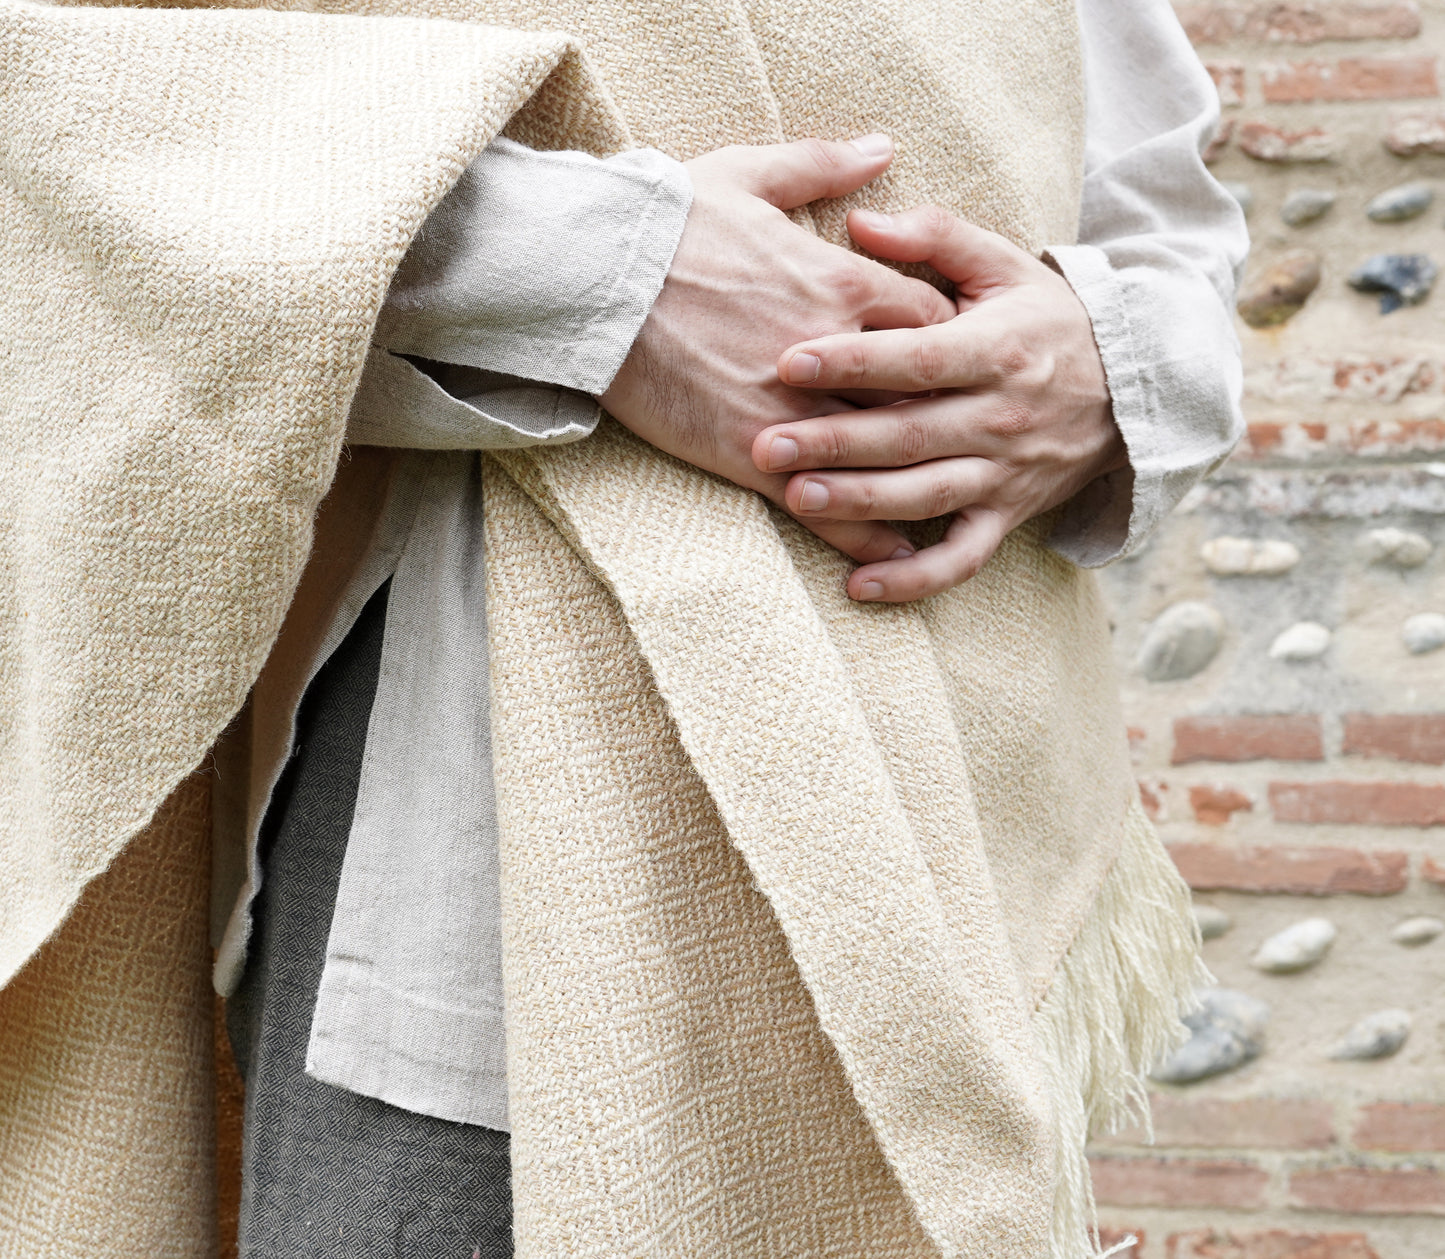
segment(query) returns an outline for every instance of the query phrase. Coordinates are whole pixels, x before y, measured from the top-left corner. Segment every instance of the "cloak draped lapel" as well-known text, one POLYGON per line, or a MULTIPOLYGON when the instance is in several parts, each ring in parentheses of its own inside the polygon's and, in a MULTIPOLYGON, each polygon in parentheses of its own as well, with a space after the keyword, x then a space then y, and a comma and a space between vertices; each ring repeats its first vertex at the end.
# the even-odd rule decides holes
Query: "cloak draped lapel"
MULTIPOLYGON (((946 692, 918 608, 854 605, 840 594, 847 562, 799 528, 782 532, 761 498, 686 467, 608 424, 589 441, 541 460, 499 458, 555 517, 619 603, 689 757, 777 918, 810 997, 882 1148, 937 1234, 979 1231, 991 1204, 958 1192, 958 1167, 985 1167, 1035 1183, 1048 1171, 1049 1105, 1030 1042, 1029 1009, 993 885, 946 692), (853 637, 861 647, 845 662, 834 637, 853 637), (943 1201, 959 1218, 929 1220, 930 1209, 943 1201), (803 574, 829 607, 825 620, 803 574)), ((994 1237, 1021 1233, 1024 1220, 997 1220, 994 1237)))

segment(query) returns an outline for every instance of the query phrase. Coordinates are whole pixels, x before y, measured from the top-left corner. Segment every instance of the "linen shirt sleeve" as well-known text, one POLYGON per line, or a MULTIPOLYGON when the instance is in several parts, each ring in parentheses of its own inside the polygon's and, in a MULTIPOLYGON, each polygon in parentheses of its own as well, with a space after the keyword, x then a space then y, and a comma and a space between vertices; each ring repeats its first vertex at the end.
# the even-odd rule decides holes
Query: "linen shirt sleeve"
POLYGON ((578 152, 542 152, 499 138, 472 164, 427 220, 392 281, 348 427, 348 440, 356 443, 430 449, 481 449, 575 440, 592 432, 600 412, 592 394, 604 392, 627 355, 665 279, 691 203, 691 182, 683 166, 656 150, 640 149, 603 160, 578 152))
POLYGON ((1095 481, 1070 502, 1050 543, 1055 549, 1082 566, 1100 566, 1137 548, 1194 484, 1224 459, 1242 435, 1240 351, 1233 321, 1234 292, 1249 244, 1242 211, 1205 168, 1201 155, 1220 118, 1217 94, 1166 0, 1079 0, 1087 98, 1085 175, 1078 244, 1047 250, 1088 310, 1112 395, 1114 415, 1127 449, 1130 468, 1095 481))

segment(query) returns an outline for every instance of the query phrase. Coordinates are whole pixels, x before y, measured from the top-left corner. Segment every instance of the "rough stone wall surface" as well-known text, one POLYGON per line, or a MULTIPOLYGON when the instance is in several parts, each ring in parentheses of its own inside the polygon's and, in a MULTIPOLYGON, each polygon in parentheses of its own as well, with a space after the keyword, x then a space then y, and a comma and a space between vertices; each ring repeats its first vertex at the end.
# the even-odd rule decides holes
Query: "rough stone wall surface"
POLYGON ((1210 160, 1246 207, 1254 243, 1241 304, 1249 437, 1244 447, 1191 497, 1141 554, 1106 571, 1140 781, 1165 838, 1196 892, 1208 962, 1225 994, 1201 1018, 1187 1057, 1162 1072, 1174 1080, 1153 1085, 1154 1146, 1136 1131, 1098 1142, 1094 1158, 1102 1221, 1112 1235, 1138 1234, 1135 1259, 1445 1259, 1445 933, 1445 850, 1445 292, 1429 294, 1434 264, 1445 264, 1445 110, 1438 63, 1445 52, 1445 0, 1234 0, 1175 6, 1222 93, 1225 121, 1210 160))

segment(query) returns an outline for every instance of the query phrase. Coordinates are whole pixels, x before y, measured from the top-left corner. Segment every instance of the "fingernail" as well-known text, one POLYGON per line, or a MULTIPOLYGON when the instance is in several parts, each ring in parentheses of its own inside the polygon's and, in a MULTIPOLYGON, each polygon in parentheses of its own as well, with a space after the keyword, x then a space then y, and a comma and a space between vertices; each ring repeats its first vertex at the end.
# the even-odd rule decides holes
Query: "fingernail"
POLYGON ((891 560, 897 560, 910 557, 916 553, 912 547, 906 545, 902 545, 888 558, 891 560))
POLYGON ((767 451, 767 470, 773 471, 788 467, 797 461, 798 455, 798 447, 795 441, 786 437, 777 437, 772 440, 767 451))
POLYGON ((868 228, 879 231, 890 230, 893 225, 892 216, 866 210, 855 210, 851 216, 853 220, 868 228))
POLYGON ((806 353, 797 353, 789 360, 786 370, 786 382, 794 384, 806 384, 817 380, 821 369, 821 361, 817 356, 806 353))
POLYGON ((874 133, 855 138, 850 141, 853 146, 866 156, 872 158, 877 158, 891 155, 893 151, 893 143, 887 135, 879 133, 874 133))
POLYGON ((818 482, 809 480, 805 482, 800 494, 799 502, 800 510, 812 512, 824 510, 827 506, 829 501, 829 493, 826 487, 818 482))
POLYGON ((870 580, 862 582, 859 589, 858 599, 866 601, 880 599, 884 593, 884 588, 880 582, 870 580))

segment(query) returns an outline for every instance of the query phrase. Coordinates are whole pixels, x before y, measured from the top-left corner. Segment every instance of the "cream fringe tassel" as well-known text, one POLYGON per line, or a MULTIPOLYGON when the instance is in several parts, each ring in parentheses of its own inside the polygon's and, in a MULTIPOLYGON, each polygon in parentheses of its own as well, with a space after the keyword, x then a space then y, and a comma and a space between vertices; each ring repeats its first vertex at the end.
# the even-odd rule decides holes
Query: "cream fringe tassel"
POLYGON ((1033 1019, 1034 1035, 1049 1074, 1058 1138, 1055 1173, 1055 1200, 1049 1259, 1089 1259, 1100 1254, 1092 1242, 1095 1208, 1084 1144, 1091 1136, 1149 1119, 1144 1080, 1149 1069, 1188 1035, 1179 1018, 1197 1004, 1195 992, 1212 981, 1199 956, 1199 940, 1187 889, 1136 799, 1127 818, 1122 849, 1105 879, 1090 914, 1063 959, 1058 974, 1033 1019))

